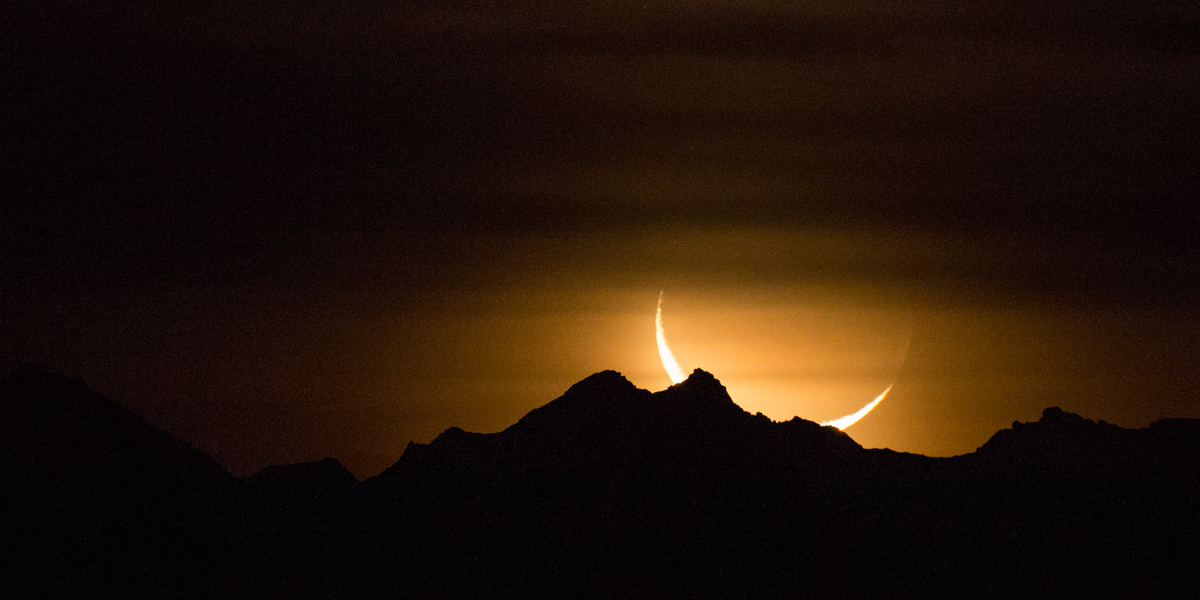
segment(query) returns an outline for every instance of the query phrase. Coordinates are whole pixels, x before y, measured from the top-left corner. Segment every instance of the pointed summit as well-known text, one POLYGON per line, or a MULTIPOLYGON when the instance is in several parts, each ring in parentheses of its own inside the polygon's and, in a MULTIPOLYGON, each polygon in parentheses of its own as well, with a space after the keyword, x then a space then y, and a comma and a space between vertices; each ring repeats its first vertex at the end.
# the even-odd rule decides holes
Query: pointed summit
POLYGON ((700 368, 697 368, 682 381, 671 385, 668 389, 673 388, 686 386, 689 390, 697 390, 708 389, 713 390, 717 389, 724 390, 724 388, 714 375, 700 368))
POLYGON ((714 375, 697 367, 680 385, 690 384, 691 385, 721 385, 714 375))
POLYGON ((587 396, 603 394, 621 393, 636 389, 634 385, 619 372, 612 370, 605 370, 589 376, 570 387, 564 396, 587 396))
POLYGON ((726 419, 742 419, 751 416, 732 400, 726 388, 710 373, 697 368, 682 382, 653 395, 662 406, 669 408, 675 418, 688 419, 706 415, 711 418, 726 419))
POLYGON ((638 388, 617 371, 607 370, 592 375, 571 386, 564 395, 539 408, 533 410, 506 431, 519 431, 550 427, 562 432, 577 431, 581 428, 616 419, 627 419, 631 410, 636 410, 636 406, 649 400, 650 392, 638 388))
POLYGON ((860 446, 842 432, 797 419, 786 423, 774 423, 764 417, 749 414, 734 402, 723 385, 712 374, 697 368, 682 382, 655 393, 638 388, 616 371, 603 371, 590 376, 570 387, 564 395, 533 411, 502 432, 491 434, 469 433, 452 427, 429 444, 411 444, 399 461, 369 484, 393 490, 407 479, 410 490, 440 488, 447 481, 491 486, 524 479, 537 472, 553 481, 590 471, 595 481, 615 482, 632 472, 638 477, 670 479, 697 471, 719 473, 738 465, 736 469, 754 469, 770 463, 785 469, 808 469, 819 458, 862 451, 860 446))
POLYGON ((121 478, 151 486, 196 486, 223 485, 233 479, 219 463, 186 443, 147 423, 118 403, 92 390, 81 380, 47 371, 33 366, 24 366, 0 380, 0 468, 9 470, 10 474, 35 480, 49 472, 73 483, 100 482, 121 478))

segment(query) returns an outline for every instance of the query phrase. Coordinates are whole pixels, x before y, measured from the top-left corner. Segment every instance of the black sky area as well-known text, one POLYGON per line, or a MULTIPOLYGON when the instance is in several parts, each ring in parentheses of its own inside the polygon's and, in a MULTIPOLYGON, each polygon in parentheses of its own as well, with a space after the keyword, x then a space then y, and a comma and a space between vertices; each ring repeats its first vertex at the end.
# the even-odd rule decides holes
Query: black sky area
POLYGON ((552 235, 578 230, 740 225, 997 234, 1020 246, 1084 245, 1089 253, 1047 265, 1014 265, 995 275, 1005 287, 1088 285, 1090 294, 1191 296, 1196 218, 1196 7, 1188 5, 974 3, 795 8, 622 4, 588 7, 533 3, 354 3, 150 4, 53 3, 17 9, 8 36, 6 197, 6 285, 131 285, 174 280, 202 285, 268 281, 274 284, 340 283, 356 249, 459 234, 552 235), (569 180, 577 170, 653 169, 663 188, 623 194, 569 180), (516 168, 542 186, 501 185, 497 180, 516 168), (701 193, 669 184, 690 178, 701 193))
MULTIPOLYGON (((329 387, 372 376, 343 330, 354 315, 389 310, 422 317, 446 298, 470 306, 474 292, 550 282, 645 287, 652 298, 666 276, 748 283, 809 278, 904 286, 926 305, 1149 311, 1178 317, 1180 339, 1196 340, 1200 273, 1200 6, 1195 2, 824 2, 272 1, 258 2, 39 1, 0 8, 0 365, 8 369, 28 360, 73 372, 240 470, 274 459, 306 459, 298 438, 324 449, 385 436, 359 417, 312 416, 303 411, 323 402, 304 377, 324 377, 329 387), (878 241, 882 260, 833 257, 821 262, 763 251, 745 260, 725 257, 706 235, 721 231, 838 232, 878 241), (306 409, 254 408, 268 423, 251 432, 220 427, 242 415, 194 390, 215 384, 200 372, 266 378, 263 383, 219 384, 230 398, 294 397, 306 409), (653 263, 630 240, 640 235, 675 240, 653 263), (255 368, 201 367, 248 362, 255 368)), ((359 474, 386 465, 406 439, 386 448, 363 441, 342 458, 359 474)), ((1174 364, 1198 364, 1195 349, 1174 364)), ((1150 367, 1130 377, 1162 377, 1150 367)))

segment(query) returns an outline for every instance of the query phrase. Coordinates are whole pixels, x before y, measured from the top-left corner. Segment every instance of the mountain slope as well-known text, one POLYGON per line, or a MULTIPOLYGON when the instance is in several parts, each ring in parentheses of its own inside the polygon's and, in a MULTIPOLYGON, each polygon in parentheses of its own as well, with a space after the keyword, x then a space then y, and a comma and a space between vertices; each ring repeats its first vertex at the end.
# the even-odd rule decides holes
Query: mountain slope
POLYGON ((89 597, 138 593, 171 594, 207 587, 227 560, 236 508, 236 481, 212 458, 147 423, 77 380, 26 367, 0 381, 0 478, 4 492, 0 502, 0 544, 11 559, 4 561, 5 581, 12 595, 89 597))
POLYGON ((731 468, 747 461, 762 461, 779 466, 816 468, 818 460, 835 462, 862 448, 843 432, 799 419, 778 424, 761 415, 750 415, 736 405, 713 375, 697 369, 685 382, 654 394, 637 388, 616 372, 606 371, 591 376, 572 386, 563 396, 529 413, 514 425, 497 434, 472 434, 452 427, 428 445, 411 444, 399 461, 370 482, 388 490, 412 484, 427 476, 497 480, 507 477, 594 477, 636 473, 645 475, 664 470, 677 474, 722 465, 731 468))
POLYGON ((359 483, 334 459, 266 469, 244 481, 235 480, 210 458, 132 415, 75 380, 25 368, 0 381, 0 549, 6 554, 0 586, 5 597, 409 597, 420 598, 655 597, 661 598, 868 597, 1185 597, 1200 581, 1200 421, 1174 418, 1134 431, 1049 408, 1039 421, 999 432, 975 453, 944 459, 862 448, 843 432, 799 419, 779 423, 741 410, 712 375, 697 369, 685 382, 656 393, 640 390, 612 370, 594 374, 500 433, 476 434, 452 427, 429 444, 411 444, 396 464, 374 478, 359 483))
POLYGON ((593 375, 501 433, 475 434, 452 428, 427 445, 412 444, 393 467, 363 484, 381 504, 375 522, 397 537, 415 541, 391 560, 414 575, 409 584, 420 594, 438 595, 449 580, 468 595, 550 596, 578 584, 607 597, 750 597, 808 595, 820 597, 918 597, 934 590, 962 597, 1170 597, 1196 577, 1200 547, 1192 536, 1200 532, 1199 422, 1177 420, 1134 431, 1048 408, 1040 421, 1000 432, 975 454, 941 459, 861 448, 842 432, 798 419, 781 423, 741 411, 711 374, 696 370, 687 381, 657 393, 639 390, 614 371, 593 375))

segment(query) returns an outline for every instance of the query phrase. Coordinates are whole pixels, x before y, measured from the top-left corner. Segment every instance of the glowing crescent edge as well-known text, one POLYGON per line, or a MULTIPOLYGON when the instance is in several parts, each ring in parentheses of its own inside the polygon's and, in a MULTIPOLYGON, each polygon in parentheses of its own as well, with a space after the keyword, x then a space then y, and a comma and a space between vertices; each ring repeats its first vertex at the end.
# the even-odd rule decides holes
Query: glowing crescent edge
MULTIPOLYGON (((660 291, 656 314, 656 338, 661 361, 670 378, 674 384, 680 383, 687 378, 679 366, 667 343, 662 323, 662 305, 663 291, 660 291)), ((856 412, 834 419, 821 422, 821 426, 831 426, 844 430, 859 421, 878 405, 887 395, 894 386, 890 385, 880 395, 856 412)))
POLYGON ((820 425, 825 426, 832 426, 837 428, 843 430, 854 424, 865 416, 883 400, 893 387, 890 384, 885 390, 872 401, 857 411, 848 415, 838 418, 821 422, 820 425))
POLYGON ((670 378, 675 385, 684 381, 686 377, 683 371, 679 366, 673 354, 668 345, 666 340, 662 323, 662 305, 663 292, 660 291, 656 316, 656 334, 657 344, 661 361, 670 378))

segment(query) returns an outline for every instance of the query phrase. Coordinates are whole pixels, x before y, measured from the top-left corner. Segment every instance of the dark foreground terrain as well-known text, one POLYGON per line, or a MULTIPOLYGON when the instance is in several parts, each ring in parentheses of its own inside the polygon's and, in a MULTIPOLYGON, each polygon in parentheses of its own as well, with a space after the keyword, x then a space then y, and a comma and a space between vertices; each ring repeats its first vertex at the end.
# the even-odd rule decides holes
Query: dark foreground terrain
POLYGON ((697 369, 686 382, 652 395, 610 371, 594 374, 501 433, 484 435, 452 428, 427 445, 411 444, 395 466, 361 483, 334 459, 267 469, 242 481, 230 476, 218 463, 72 379, 26 367, 0 383, 0 597, 407 598, 833 598, 1060 598, 1185 598, 1200 594, 1200 420, 1162 420, 1145 429, 1126 429, 1048 408, 1037 423, 1013 423, 972 454, 945 459, 863 448, 837 429, 798 419, 780 423, 740 410, 713 376, 697 369))

